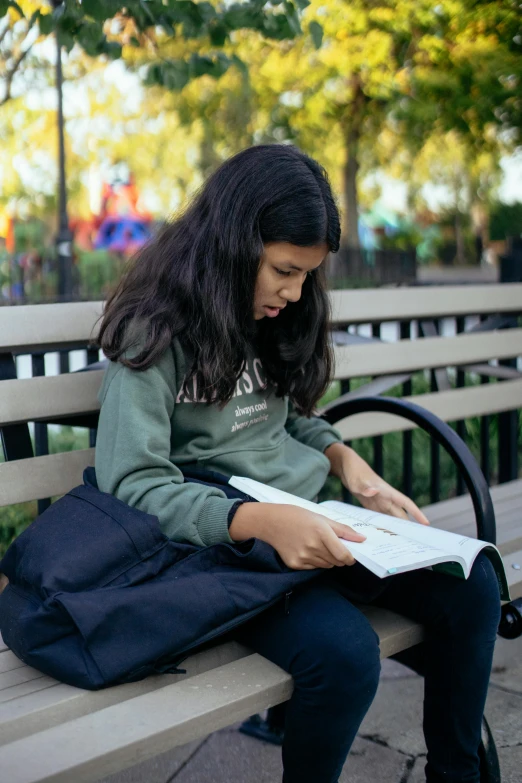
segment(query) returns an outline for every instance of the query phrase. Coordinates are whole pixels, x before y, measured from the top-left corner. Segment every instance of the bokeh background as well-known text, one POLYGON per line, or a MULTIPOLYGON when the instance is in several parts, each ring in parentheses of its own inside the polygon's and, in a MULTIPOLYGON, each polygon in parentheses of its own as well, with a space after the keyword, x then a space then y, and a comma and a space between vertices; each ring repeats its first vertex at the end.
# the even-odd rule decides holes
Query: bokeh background
POLYGON ((230 2, 178 0, 64 0, 0 0, 0 303, 104 296, 125 262, 163 219, 179 210, 221 161, 246 146, 263 142, 294 143, 320 161, 328 171, 343 212, 343 247, 329 269, 333 286, 412 282, 431 268, 476 267, 492 279, 507 238, 522 233, 522 15, 517 0, 302 0, 230 2), (62 54, 65 202, 60 211, 56 60, 58 35, 62 54), (60 226, 73 232, 70 279, 61 280, 56 245, 60 226))

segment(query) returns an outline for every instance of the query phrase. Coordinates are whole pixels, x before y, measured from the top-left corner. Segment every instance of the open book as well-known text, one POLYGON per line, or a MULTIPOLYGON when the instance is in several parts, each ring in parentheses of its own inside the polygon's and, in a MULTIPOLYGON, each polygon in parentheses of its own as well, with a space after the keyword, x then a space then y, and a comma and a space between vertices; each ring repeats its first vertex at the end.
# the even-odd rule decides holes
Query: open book
POLYGON ((363 543, 341 540, 356 560, 380 578, 421 568, 428 567, 462 578, 468 578, 475 559, 482 550, 491 561, 497 576, 502 600, 510 600, 508 584, 501 556, 497 548, 489 543, 403 519, 372 511, 337 501, 328 501, 318 504, 248 478, 232 476, 229 483, 258 501, 294 505, 320 514, 339 523, 348 525, 367 537, 363 543))

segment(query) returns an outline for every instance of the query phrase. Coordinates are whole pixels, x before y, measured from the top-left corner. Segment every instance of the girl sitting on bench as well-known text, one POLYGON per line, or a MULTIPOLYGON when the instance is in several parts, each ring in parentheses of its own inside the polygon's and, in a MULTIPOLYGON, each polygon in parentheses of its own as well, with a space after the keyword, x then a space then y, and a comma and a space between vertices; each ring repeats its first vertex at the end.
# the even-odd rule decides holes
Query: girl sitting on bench
POLYGON ((379 477, 324 420, 311 414, 333 378, 324 267, 328 254, 339 250, 340 219, 325 172, 319 164, 290 145, 250 147, 227 161, 211 176, 191 205, 141 250, 106 305, 99 341, 110 362, 101 391, 102 404, 96 448, 96 472, 100 489, 157 517, 164 533, 176 541, 205 546, 257 537, 271 545, 290 569, 317 569, 317 576, 293 594, 287 608, 278 602, 234 631, 236 638, 291 673, 296 687, 288 705, 282 754, 285 783, 334 783, 338 779, 352 743, 375 694, 379 678, 379 639, 353 600, 371 602, 409 617, 425 626, 425 642, 397 657, 425 675, 424 730, 428 751, 426 771, 428 783, 478 783, 481 724, 500 609, 497 579, 487 558, 479 556, 466 582, 425 569, 379 580, 357 564, 341 540, 362 541, 352 529, 293 506, 252 502, 229 494, 219 476, 244 475, 314 500, 330 472, 366 507, 428 523, 414 503, 379 477), (200 477, 198 483, 184 481, 184 476, 200 477))

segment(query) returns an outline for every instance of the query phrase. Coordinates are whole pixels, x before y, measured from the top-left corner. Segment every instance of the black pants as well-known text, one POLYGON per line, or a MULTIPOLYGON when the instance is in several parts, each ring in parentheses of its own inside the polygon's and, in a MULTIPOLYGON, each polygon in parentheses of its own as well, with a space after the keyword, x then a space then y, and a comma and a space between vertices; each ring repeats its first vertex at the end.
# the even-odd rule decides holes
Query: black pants
MULTIPOLYGON (((280 602, 246 624, 235 633, 236 638, 289 672, 294 677, 295 689, 288 705, 283 748, 284 783, 336 783, 356 734, 376 692, 380 669, 378 638, 363 614, 341 593, 331 569, 291 597, 288 615, 280 602)), ((498 585, 492 566, 485 556, 480 554, 467 581, 427 570, 422 570, 387 578, 385 590, 372 603, 398 612, 425 625, 426 642, 396 657, 425 676, 424 731, 428 751, 426 774, 427 783, 478 783, 480 731, 500 611, 498 585)))

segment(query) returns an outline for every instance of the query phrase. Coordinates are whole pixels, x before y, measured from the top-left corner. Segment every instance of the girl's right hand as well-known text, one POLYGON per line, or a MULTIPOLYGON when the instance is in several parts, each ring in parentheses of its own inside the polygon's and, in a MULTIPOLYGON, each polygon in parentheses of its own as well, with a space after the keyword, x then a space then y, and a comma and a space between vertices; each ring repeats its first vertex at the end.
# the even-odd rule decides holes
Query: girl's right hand
POLYGON ((355 531, 349 526, 335 522, 319 514, 291 505, 263 503, 243 503, 236 511, 229 529, 230 536, 235 540, 243 540, 250 537, 255 537, 265 541, 275 548, 286 565, 294 570, 310 570, 316 568, 330 568, 337 566, 353 565, 355 561, 350 551, 343 545, 339 539, 357 542, 365 541, 365 537, 355 531))

